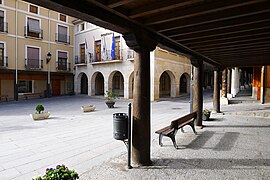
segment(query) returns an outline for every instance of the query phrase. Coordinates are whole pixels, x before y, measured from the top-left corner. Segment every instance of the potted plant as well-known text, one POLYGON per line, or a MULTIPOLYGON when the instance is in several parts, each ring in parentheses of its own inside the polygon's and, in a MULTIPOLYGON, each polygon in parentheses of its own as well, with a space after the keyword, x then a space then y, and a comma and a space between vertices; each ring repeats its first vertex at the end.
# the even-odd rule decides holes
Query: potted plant
POLYGON ((29 115, 31 116, 33 120, 40 120, 49 118, 50 113, 49 112, 45 112, 44 110, 44 106, 41 104, 37 104, 36 107, 36 112, 35 112, 32 114, 29 115))
POLYGON ((82 106, 81 108, 83 111, 84 112, 89 112, 94 111, 96 107, 94 106, 96 105, 90 105, 86 106, 82 106))
POLYGON ((107 92, 106 90, 105 99, 106 97, 106 102, 105 103, 107 104, 108 108, 114 108, 115 100, 116 99, 118 98, 118 94, 113 92, 114 91, 109 90, 107 92))
POLYGON ((203 120, 209 120, 211 113, 211 111, 207 109, 204 109, 203 112, 203 120))
POLYGON ((46 169, 46 173, 43 177, 39 176, 31 180, 74 180, 79 179, 78 173, 73 170, 69 170, 65 165, 57 165, 55 169, 53 168, 48 168, 46 169))

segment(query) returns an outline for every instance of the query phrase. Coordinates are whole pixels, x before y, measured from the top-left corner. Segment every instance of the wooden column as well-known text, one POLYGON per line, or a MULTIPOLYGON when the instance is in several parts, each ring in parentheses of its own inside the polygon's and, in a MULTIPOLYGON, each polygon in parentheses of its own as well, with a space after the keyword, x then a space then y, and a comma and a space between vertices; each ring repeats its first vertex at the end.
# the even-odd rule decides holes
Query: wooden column
POLYGON ((222 97, 227 98, 227 68, 225 68, 222 72, 222 97))
POLYGON ((231 68, 228 68, 227 81, 227 93, 230 94, 231 94, 231 68))
POLYGON ((213 100, 213 113, 220 113, 220 73, 219 68, 215 68, 214 71, 214 85, 213 100))
POLYGON ((203 77, 202 79, 203 73, 203 61, 195 59, 192 59, 191 62, 194 67, 193 71, 194 73, 194 77, 193 94, 193 112, 196 111, 197 111, 196 127, 197 126, 202 126, 202 118, 203 100, 203 77))
POLYGON ((124 35, 127 45, 136 52, 134 60, 134 80, 133 103, 133 119, 132 142, 132 158, 134 163, 140 166, 144 166, 151 165, 150 154, 151 137, 150 122, 151 117, 150 116, 151 112, 150 105, 150 51, 154 50, 157 44, 152 40, 148 38, 145 34, 141 33, 133 34, 135 33, 130 33, 124 35))

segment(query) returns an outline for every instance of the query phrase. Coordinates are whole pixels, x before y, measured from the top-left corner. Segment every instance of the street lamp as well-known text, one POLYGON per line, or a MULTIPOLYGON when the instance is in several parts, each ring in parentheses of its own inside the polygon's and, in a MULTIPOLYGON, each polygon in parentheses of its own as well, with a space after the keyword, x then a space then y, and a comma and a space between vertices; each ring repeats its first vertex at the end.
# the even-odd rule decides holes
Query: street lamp
POLYGON ((48 63, 48 76, 47 91, 47 97, 49 98, 51 94, 50 87, 50 63, 49 63, 51 59, 51 55, 52 56, 50 52, 48 52, 47 54, 46 61, 47 65, 48 63))

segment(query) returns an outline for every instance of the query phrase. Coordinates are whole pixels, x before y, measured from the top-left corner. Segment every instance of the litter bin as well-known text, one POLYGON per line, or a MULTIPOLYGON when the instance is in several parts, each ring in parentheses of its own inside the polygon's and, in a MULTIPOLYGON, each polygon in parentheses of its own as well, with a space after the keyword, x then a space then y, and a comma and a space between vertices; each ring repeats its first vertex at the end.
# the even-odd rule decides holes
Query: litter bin
POLYGON ((125 113, 114 113, 113 116, 113 137, 117 140, 123 140, 128 139, 128 115, 125 113))

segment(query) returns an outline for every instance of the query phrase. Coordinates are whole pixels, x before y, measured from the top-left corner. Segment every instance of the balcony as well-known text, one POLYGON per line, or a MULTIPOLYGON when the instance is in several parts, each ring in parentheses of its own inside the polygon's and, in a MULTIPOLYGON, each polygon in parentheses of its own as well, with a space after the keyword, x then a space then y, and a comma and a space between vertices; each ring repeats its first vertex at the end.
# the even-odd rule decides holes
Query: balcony
POLYGON ((0 68, 7 67, 8 67, 8 57, 4 56, 6 57, 0 58, 0 68))
POLYGON ((128 49, 127 50, 127 59, 132 60, 134 59, 134 50, 128 49))
POLYGON ((75 56, 75 64, 78 65, 87 65, 87 55, 83 56, 75 56))
POLYGON ((35 69, 39 70, 37 69, 42 69, 43 67, 43 60, 35 59, 25 59, 25 68, 28 69, 35 69))
POLYGON ((38 29, 34 30, 32 28, 32 30, 27 26, 25 26, 24 31, 24 36, 28 38, 30 38, 43 39, 43 31, 42 29, 38 29))
POLYGON ((3 32, 8 33, 8 23, 6 22, 0 22, 0 32, 3 32))
POLYGON ((70 71, 71 70, 70 67, 70 63, 67 63, 67 60, 60 60, 56 62, 56 69, 60 71, 70 71))
POLYGON ((66 34, 62 34, 56 33, 55 37, 55 41, 61 43, 70 44, 70 36, 69 36, 66 34))
POLYGON ((123 58, 123 56, 121 54, 123 50, 119 51, 115 51, 115 53, 114 57, 112 57, 111 50, 105 50, 107 51, 102 51, 100 55, 100 53, 89 53, 90 58, 90 62, 95 64, 98 63, 103 63, 118 62, 122 62, 123 58))

